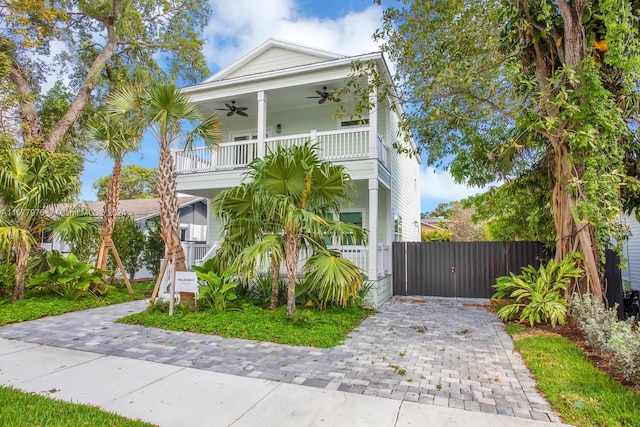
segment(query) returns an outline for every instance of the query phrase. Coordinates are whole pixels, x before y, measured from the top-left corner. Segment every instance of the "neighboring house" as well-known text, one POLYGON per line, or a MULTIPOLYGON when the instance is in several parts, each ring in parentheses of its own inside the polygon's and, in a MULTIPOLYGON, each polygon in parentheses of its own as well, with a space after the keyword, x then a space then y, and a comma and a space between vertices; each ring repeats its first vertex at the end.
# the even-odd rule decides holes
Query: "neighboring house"
MULTIPOLYGON (((178 208, 180 228, 180 237, 190 264, 204 257, 208 247, 206 243, 208 235, 208 200, 202 197, 188 196, 178 196, 178 208)), ((132 199, 119 201, 119 215, 129 215, 144 230, 146 230, 146 221, 159 216, 159 198, 152 199, 132 199)), ((101 218, 103 213, 104 203, 103 201, 77 203, 55 206, 55 212, 61 212, 67 209, 86 209, 94 215, 101 218)), ((62 241, 43 238, 41 246, 48 250, 56 250, 64 254, 69 253, 70 249, 69 245, 62 241)), ((136 273, 136 278, 144 278, 152 275, 144 268, 136 273)))
POLYGON ((428 232, 432 231, 445 230, 447 225, 450 221, 449 219, 442 217, 430 217, 426 218, 422 218, 420 222, 421 226, 421 232, 428 232))
POLYGON ((621 255, 626 261, 627 269, 621 269, 623 282, 630 286, 632 290, 640 290, 640 224, 634 216, 623 215, 619 219, 620 224, 625 228, 623 230, 628 237, 627 240, 623 242, 621 255))
MULTIPOLYGON (((350 206, 344 206, 339 219, 362 225, 369 233, 369 245, 334 246, 363 269, 369 280, 375 284, 371 298, 376 305, 391 297, 391 242, 396 241, 420 241, 419 172, 419 156, 411 157, 399 154, 392 148, 394 144, 413 146, 413 141, 407 142, 398 130, 400 106, 394 111, 390 108, 391 98, 380 104, 373 95, 370 110, 356 119, 336 117, 338 104, 332 92, 341 88, 350 74, 353 61, 369 61, 388 76, 388 69, 380 52, 348 57, 291 43, 270 39, 199 85, 182 89, 204 113, 218 112, 222 122, 221 130, 224 141, 216 151, 205 147, 174 151, 178 192, 212 199, 222 190, 239 185, 246 175, 248 165, 255 157, 261 157, 278 145, 287 146, 312 141, 317 142, 322 158, 345 166, 356 186, 358 192, 350 206)), ((212 217, 207 242, 213 246, 221 239, 221 224, 212 217)))

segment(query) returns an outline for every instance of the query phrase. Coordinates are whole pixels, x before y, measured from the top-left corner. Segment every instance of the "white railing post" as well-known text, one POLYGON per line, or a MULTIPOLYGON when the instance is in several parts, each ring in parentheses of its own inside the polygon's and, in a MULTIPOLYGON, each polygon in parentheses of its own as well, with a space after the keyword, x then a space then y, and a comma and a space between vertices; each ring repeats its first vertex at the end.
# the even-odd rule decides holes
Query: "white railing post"
POLYGON ((377 114, 378 110, 378 92, 377 88, 372 81, 372 77, 369 78, 370 87, 373 87, 372 91, 369 96, 370 103, 369 112, 369 157, 372 159, 378 159, 378 118, 377 114))
POLYGON ((368 280, 377 280, 378 277, 377 272, 377 253, 376 249, 377 245, 378 211, 378 182, 377 178, 372 178, 368 180, 369 212, 369 222, 368 226, 369 230, 369 252, 368 256, 369 260, 368 271, 368 280))
POLYGON ((267 121, 266 115, 267 107, 267 99, 266 95, 264 91, 259 91, 257 94, 258 111, 257 134, 257 158, 263 158, 265 154, 266 121, 267 121))

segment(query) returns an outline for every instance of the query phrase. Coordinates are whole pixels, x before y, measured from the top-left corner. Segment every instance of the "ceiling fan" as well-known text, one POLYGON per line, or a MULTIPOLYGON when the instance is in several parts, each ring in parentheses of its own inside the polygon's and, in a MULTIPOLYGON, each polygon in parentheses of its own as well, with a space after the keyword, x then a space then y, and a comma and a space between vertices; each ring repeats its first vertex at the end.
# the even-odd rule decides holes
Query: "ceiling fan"
POLYGON ((228 116, 226 117, 234 116, 232 115, 237 114, 241 116, 247 117, 248 115, 245 111, 249 108, 245 107, 236 106, 235 101, 231 101, 231 104, 227 103, 225 103, 226 109, 222 108, 215 110, 224 111, 228 111, 226 115, 228 116))
POLYGON ((335 92, 336 91, 328 92, 327 91, 327 86, 323 87, 323 91, 318 90, 314 91, 316 92, 318 96, 310 96, 306 98, 312 98, 319 99, 318 104, 322 104, 328 100, 326 99, 328 99, 333 102, 339 102, 340 100, 337 96, 335 92))

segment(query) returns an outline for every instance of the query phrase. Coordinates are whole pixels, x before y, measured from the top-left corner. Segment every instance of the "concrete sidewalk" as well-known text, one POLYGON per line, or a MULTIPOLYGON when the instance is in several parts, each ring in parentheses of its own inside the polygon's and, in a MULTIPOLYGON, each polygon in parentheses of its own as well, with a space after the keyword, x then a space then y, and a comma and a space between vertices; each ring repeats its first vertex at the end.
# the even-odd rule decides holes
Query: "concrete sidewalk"
POLYGON ((29 343, 15 340, 0 339, 0 384, 76 403, 92 404, 130 418, 137 418, 163 426, 343 426, 480 426, 562 426, 560 424, 444 407, 289 384, 101 354, 29 343))

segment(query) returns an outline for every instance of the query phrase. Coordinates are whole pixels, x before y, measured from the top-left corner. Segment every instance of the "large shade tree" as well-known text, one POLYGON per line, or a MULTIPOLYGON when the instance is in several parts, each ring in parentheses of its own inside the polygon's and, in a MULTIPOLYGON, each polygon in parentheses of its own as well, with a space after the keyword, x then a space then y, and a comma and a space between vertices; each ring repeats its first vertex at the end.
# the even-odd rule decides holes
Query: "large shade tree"
POLYGON ((140 87, 131 87, 122 89, 110 99, 108 110, 117 117, 121 115, 128 118, 133 114, 136 118, 138 128, 149 131, 159 145, 159 156, 157 186, 159 197, 160 216, 162 228, 161 236, 166 246, 170 258, 175 262, 177 271, 186 271, 185 255, 181 243, 179 233, 178 207, 175 166, 170 148, 191 148, 196 141, 201 141, 211 148, 217 147, 222 138, 219 129, 221 120, 215 115, 205 117, 197 107, 174 84, 155 79, 140 87))
MULTIPOLYGON (((158 196, 156 183, 157 179, 157 170, 154 168, 148 168, 133 164, 122 167, 121 176, 121 185, 120 200, 156 198, 158 196)), ((100 177, 91 187, 96 191, 96 196, 98 200, 106 200, 108 192, 111 175, 100 177)))
MULTIPOLYGON (((554 225, 557 259, 578 251, 583 254, 585 274, 581 290, 601 295, 602 284, 599 267, 602 252, 616 229, 613 220, 621 210, 620 188, 633 181, 625 175, 625 155, 634 150, 638 105, 637 83, 640 72, 637 3, 629 1, 591 0, 514 0, 510 1, 417 0, 403 2, 385 11, 383 25, 374 36, 383 43, 383 50, 395 64, 399 96, 414 107, 402 118, 403 127, 412 132, 424 150, 429 163, 436 164, 451 160, 449 168, 455 179, 482 186, 499 178, 507 181, 528 179, 549 196, 536 199, 545 200, 554 225)), ((384 82, 368 64, 356 64, 356 75, 370 74, 369 81, 384 87, 384 82)), ((388 90, 380 90, 381 96, 395 95, 388 90)), ((363 97, 362 109, 370 101, 363 97)), ((525 187, 511 186, 511 190, 525 187)))
POLYGON ((38 242, 42 232, 49 231, 56 237, 68 241, 81 238, 85 234, 94 233, 98 226, 95 218, 83 212, 78 211, 68 215, 59 211, 58 205, 76 192, 79 185, 78 176, 61 174, 52 161, 53 153, 41 152, 30 158, 10 147, 5 147, 0 150, 0 207, 0 249, 9 257, 13 256, 16 267, 16 276, 12 302, 23 299, 28 258, 31 251, 38 242))
POLYGON ((303 145, 284 148, 279 146, 263 158, 254 160, 249 166, 248 181, 240 186, 222 192, 212 201, 213 211, 223 219, 224 241, 221 251, 230 260, 234 260, 238 271, 249 278, 260 269, 259 259, 269 259, 272 288, 271 308, 276 308, 280 262, 284 260, 287 272, 287 315, 295 314, 296 281, 300 256, 306 250, 310 256, 306 261, 304 269, 309 275, 312 285, 317 287, 322 299, 343 305, 355 294, 362 283, 361 271, 352 263, 335 252, 327 249, 327 240, 340 239, 365 242, 366 234, 361 227, 334 220, 343 205, 350 202, 349 190, 354 191, 353 185, 344 167, 321 160, 312 144, 308 143, 303 145))
POLYGON ((211 10, 208 2, 193 0, 157 1, 151 0, 71 1, 65 0, 24 0, 20 1, 3 1, 0 6, 0 19, 3 23, 0 33, 0 73, 2 77, 2 130, 29 146, 55 150, 78 122, 87 106, 93 101, 100 101, 105 90, 133 82, 145 82, 152 75, 164 69, 171 77, 190 82, 201 81, 207 74, 206 63, 202 51, 203 41, 200 36, 211 10), (54 74, 55 69, 68 80, 67 90, 58 87, 58 93, 65 92, 66 98, 53 118, 42 116, 40 93, 44 82, 54 74))

